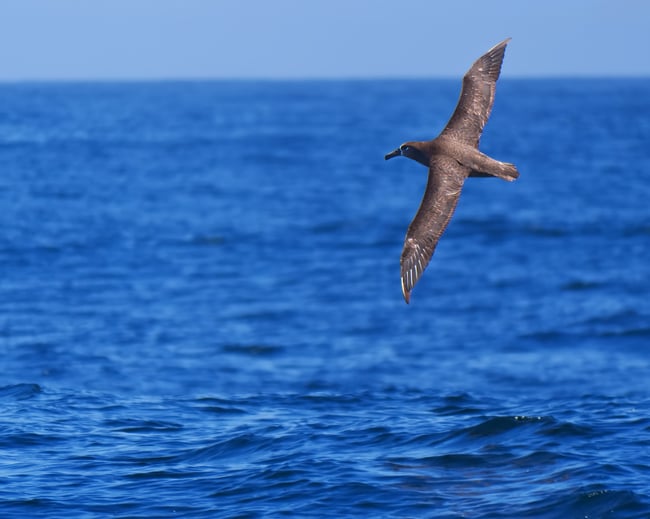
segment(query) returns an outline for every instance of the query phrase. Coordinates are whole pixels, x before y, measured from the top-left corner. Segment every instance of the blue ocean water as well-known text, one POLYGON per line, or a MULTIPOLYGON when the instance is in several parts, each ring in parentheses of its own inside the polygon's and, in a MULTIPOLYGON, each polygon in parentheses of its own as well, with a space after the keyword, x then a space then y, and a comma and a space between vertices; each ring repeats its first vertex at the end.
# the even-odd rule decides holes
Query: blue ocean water
POLYGON ((520 180, 469 179, 452 222, 407 307, 400 292, 399 258, 406 228, 417 208, 426 182, 426 170, 410 160, 383 161, 383 155, 405 140, 433 138, 448 119, 458 96, 459 81, 367 81, 0 84, 0 517, 311 517, 650 518, 650 80, 503 80, 499 83, 494 111, 482 137, 481 150, 519 167, 520 180))

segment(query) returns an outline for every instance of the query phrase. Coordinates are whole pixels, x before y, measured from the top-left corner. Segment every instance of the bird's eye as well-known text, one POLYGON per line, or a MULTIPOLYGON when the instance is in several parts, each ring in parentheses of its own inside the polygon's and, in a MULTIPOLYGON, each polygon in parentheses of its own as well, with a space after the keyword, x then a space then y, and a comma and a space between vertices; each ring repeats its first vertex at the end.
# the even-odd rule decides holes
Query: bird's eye
POLYGON ((401 151, 404 152, 408 151, 412 148, 411 147, 407 145, 403 145, 401 148, 401 151))

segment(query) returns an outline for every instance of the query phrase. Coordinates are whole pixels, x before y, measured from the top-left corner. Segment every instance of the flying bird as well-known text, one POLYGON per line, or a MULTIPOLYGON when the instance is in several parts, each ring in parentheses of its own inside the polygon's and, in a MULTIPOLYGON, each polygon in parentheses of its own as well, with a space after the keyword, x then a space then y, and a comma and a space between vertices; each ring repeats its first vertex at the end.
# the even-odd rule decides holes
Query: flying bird
POLYGON ((496 82, 499 76, 508 38, 495 46, 474 62, 463 78, 460 97, 454 112, 442 132, 435 138, 429 141, 408 141, 385 156, 386 160, 402 155, 428 167, 428 181, 421 204, 407 231, 400 262, 402 293, 408 304, 412 290, 430 261, 439 240, 448 224, 455 209, 466 177, 496 177, 509 181, 515 180, 519 175, 515 165, 498 161, 480 152, 478 146, 482 131, 489 117, 495 96, 496 82))

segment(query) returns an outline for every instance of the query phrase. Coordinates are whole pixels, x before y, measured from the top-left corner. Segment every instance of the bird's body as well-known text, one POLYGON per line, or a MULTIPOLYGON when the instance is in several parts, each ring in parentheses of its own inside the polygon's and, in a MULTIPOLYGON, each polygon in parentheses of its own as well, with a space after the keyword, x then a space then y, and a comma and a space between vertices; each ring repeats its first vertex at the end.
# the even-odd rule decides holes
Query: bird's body
POLYGON ((396 150, 386 155, 386 160, 396 156, 404 156, 413 159, 429 168, 427 186, 420 206, 408 229, 401 258, 401 271, 402 289, 405 300, 409 303, 411 291, 428 264, 440 238, 448 224, 457 204, 466 177, 495 176, 511 182, 520 175, 514 165, 495 160, 477 150, 483 128, 489 117, 494 99, 496 85, 508 39, 495 46, 475 62, 465 75, 459 101, 453 114, 443 131, 434 140, 409 142, 403 144, 396 150))

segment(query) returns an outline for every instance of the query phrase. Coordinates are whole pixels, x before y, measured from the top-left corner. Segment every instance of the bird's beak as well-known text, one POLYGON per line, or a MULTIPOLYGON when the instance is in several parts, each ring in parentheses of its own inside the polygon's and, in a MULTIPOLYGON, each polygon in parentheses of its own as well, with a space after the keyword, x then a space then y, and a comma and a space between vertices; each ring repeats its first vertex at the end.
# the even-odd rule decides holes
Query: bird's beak
POLYGON ((402 149, 398 148, 397 149, 385 155, 385 160, 388 160, 394 157, 402 155, 401 154, 401 150, 402 149))

